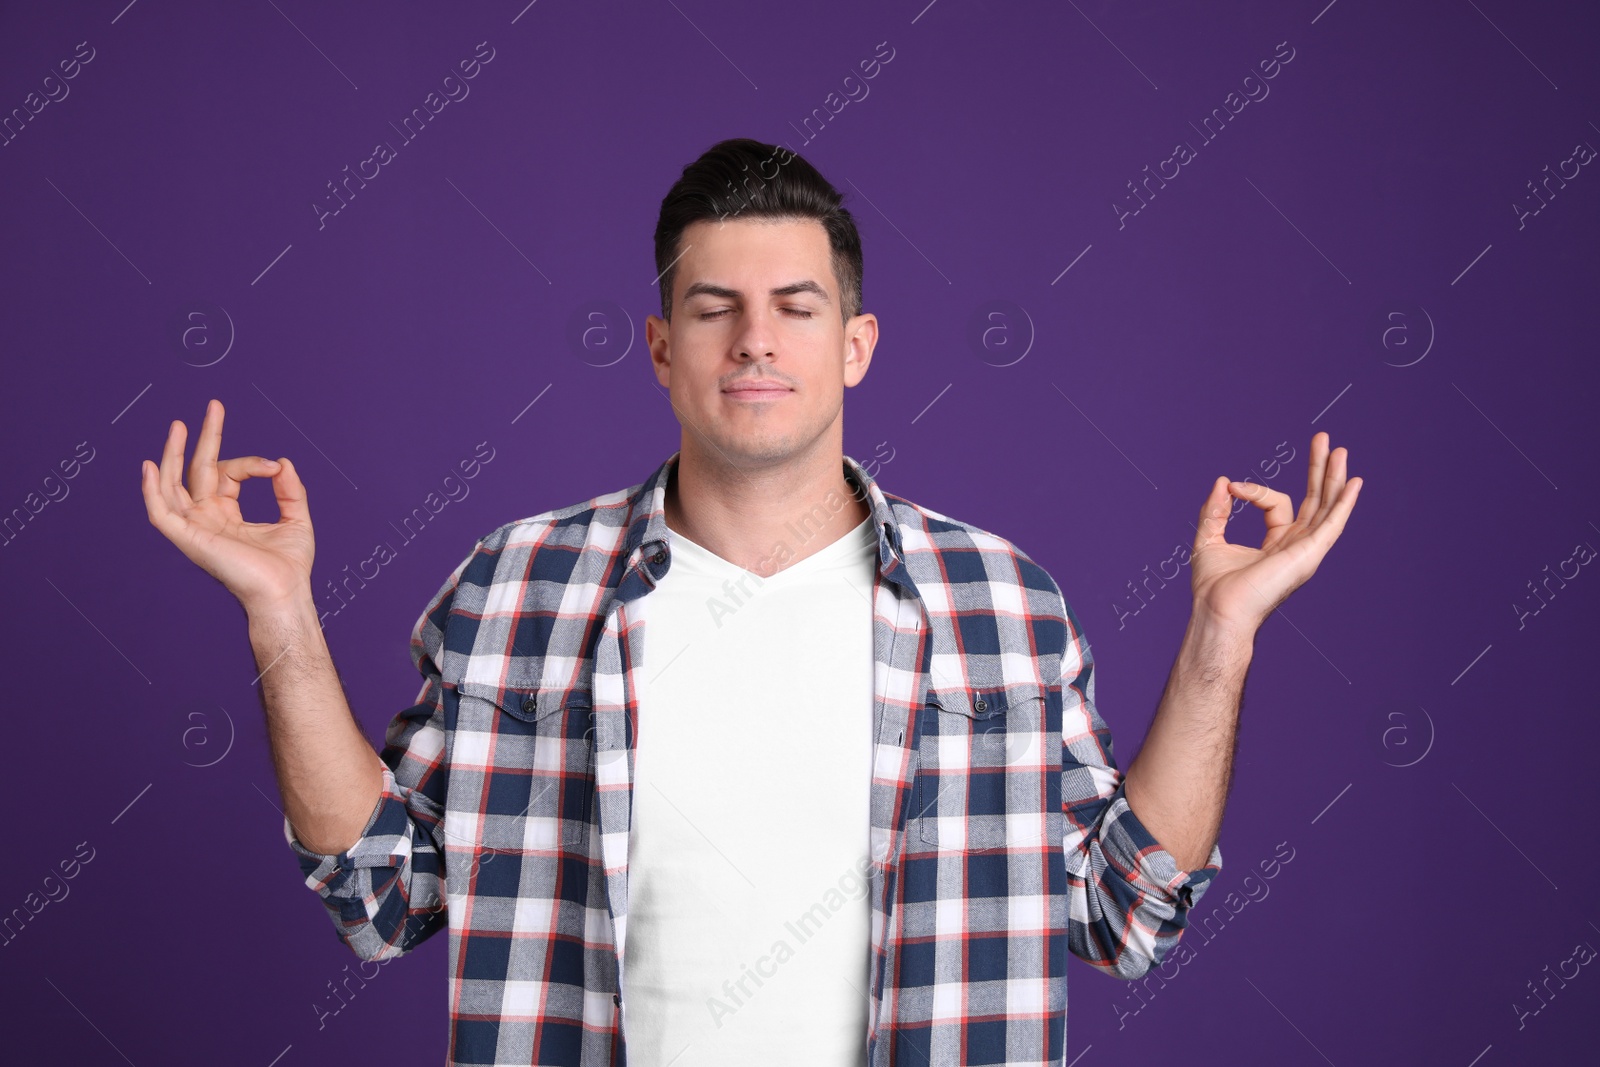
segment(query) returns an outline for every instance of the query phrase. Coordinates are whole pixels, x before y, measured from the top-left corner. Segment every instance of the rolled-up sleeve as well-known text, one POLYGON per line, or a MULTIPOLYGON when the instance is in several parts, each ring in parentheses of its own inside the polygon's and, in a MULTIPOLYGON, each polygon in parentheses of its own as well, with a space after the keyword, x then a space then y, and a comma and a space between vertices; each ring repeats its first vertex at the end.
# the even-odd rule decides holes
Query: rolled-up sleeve
POLYGON ((1188 923, 1188 916, 1222 866, 1220 848, 1214 845, 1205 866, 1183 870, 1135 815, 1125 796, 1124 774, 1116 764, 1110 732, 1094 704, 1094 660, 1076 620, 1068 607, 1068 635, 1062 662, 1062 803, 1066 821, 1064 846, 1069 893, 1069 950, 1104 973, 1134 980, 1158 964, 1177 943, 1188 923))
POLYGON ((284 836, 297 858, 307 886, 319 895, 334 923, 338 938, 364 960, 382 960, 407 953, 447 924, 443 819, 448 775, 445 689, 440 673, 446 625, 461 575, 472 558, 471 554, 456 567, 413 627, 409 654, 425 680, 414 705, 399 712, 388 725, 382 752, 382 792, 357 841, 340 854, 324 854, 307 849, 297 838, 287 816, 283 823, 284 836))

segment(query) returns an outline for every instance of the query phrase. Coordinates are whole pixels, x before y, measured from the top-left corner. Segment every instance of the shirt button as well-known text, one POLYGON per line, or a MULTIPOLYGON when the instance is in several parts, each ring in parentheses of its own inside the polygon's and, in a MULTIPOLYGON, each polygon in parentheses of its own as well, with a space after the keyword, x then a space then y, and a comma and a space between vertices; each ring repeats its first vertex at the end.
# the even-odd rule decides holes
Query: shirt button
POLYGON ((536 699, 531 696, 525 698, 522 704, 522 710, 528 713, 532 713, 536 711, 536 699))
POLYGON ((665 562, 666 556, 664 552, 658 552, 652 557, 652 561, 659 564, 665 562))
POLYGON ((975 708, 979 713, 986 711, 988 708, 988 704, 984 699, 980 698, 975 703, 975 708))

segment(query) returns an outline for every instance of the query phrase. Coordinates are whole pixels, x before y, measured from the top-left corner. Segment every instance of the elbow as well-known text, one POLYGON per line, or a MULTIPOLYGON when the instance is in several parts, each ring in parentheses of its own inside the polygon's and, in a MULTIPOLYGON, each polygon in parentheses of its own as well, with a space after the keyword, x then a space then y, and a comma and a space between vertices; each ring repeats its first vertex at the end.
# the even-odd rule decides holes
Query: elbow
MULTIPOLYGON (((1166 977, 1171 978, 1173 973, 1162 965, 1180 942, 1181 930, 1178 934, 1161 938, 1149 946, 1124 945, 1114 956, 1095 962, 1098 969, 1109 976, 1130 983, 1144 980, 1147 990, 1153 981, 1158 988, 1166 984, 1161 972, 1167 971, 1166 977)), ((1181 960, 1181 956, 1174 959, 1181 960)))
POLYGON ((1102 968, 1109 976, 1129 983, 1144 978, 1157 967, 1173 942, 1169 940, 1161 940, 1152 945, 1140 945, 1132 943, 1121 945, 1117 952, 1104 961, 1102 968))
POLYGON ((358 958, 365 962, 383 962, 407 954, 410 948, 403 943, 389 943, 379 936, 370 926, 363 931, 344 939, 346 944, 358 958))
POLYGON ((361 961, 382 963, 406 955, 446 925, 444 908, 430 912, 421 912, 408 915, 403 927, 392 935, 386 935, 372 921, 364 921, 352 928, 341 928, 339 932, 340 939, 361 961))
POLYGON ((405 954, 407 950, 403 947, 386 942, 372 927, 368 926, 362 929, 351 932, 340 930, 339 936, 342 943, 362 962, 382 962, 405 954))
POLYGON ((1112 976, 1131 983, 1142 978, 1157 964, 1151 958, 1140 953, 1125 950, 1113 962, 1112 976))
POLYGON ((359 903, 355 906, 360 914, 351 921, 340 920, 339 938, 362 960, 380 962, 406 955, 447 925, 447 907, 442 903, 428 908, 407 908, 404 896, 396 894, 387 899, 374 915, 366 915, 359 903), (390 907, 398 914, 389 914, 390 907))

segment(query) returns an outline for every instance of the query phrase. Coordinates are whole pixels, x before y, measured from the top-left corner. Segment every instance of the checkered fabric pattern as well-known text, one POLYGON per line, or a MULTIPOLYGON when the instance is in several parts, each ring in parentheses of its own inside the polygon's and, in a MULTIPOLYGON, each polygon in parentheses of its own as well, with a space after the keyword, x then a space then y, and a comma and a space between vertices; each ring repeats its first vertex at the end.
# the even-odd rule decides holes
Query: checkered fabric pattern
MULTIPOLYGON (((449 1065, 623 1065, 629 828, 638 677, 650 593, 671 565, 663 501, 677 451, 640 485, 503 525, 479 540, 427 606, 412 632, 411 655, 424 680, 415 705, 397 713, 385 732, 383 792, 358 841, 338 856, 306 850, 285 818, 284 835, 344 942, 364 961, 394 958, 448 928, 449 1065)), ((1094 662, 1078 619, 1049 575, 1008 540, 882 491, 861 463, 844 456, 845 479, 869 505, 879 547, 873 594, 874 691, 869 1032, 862 1034, 870 1065, 1063 1064, 1066 1044, 1067 951, 1114 977, 1137 979, 1172 950, 1222 859, 1215 846, 1203 868, 1183 871, 1128 807, 1108 728, 1094 706, 1094 662)), ((849 504, 834 495, 794 529, 849 504)))

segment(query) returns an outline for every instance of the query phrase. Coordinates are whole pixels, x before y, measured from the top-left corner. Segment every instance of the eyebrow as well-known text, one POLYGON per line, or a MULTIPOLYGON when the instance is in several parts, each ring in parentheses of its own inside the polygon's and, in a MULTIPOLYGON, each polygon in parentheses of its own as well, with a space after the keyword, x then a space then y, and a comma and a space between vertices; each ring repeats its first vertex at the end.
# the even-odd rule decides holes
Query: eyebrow
MULTIPOLYGON (((735 289, 706 282, 695 282, 687 287, 680 303, 686 304, 696 295, 704 295, 733 300, 742 300, 745 294, 735 289)), ((810 292, 824 304, 831 306, 831 301, 826 290, 814 281, 807 279, 771 289, 768 294, 773 297, 781 297, 810 292)))

